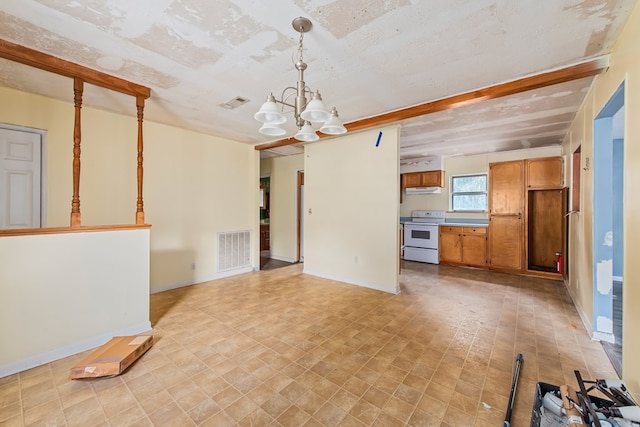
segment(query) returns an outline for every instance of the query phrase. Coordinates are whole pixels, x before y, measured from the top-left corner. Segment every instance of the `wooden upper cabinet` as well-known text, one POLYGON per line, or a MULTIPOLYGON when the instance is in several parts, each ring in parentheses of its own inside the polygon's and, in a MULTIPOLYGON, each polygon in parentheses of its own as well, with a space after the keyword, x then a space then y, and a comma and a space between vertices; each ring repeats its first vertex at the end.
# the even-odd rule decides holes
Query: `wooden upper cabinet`
POLYGON ((522 215, 524 208, 524 165, 523 161, 510 161, 508 162, 491 163, 489 169, 489 205, 490 215, 522 215))
POLYGON ((421 174, 419 173, 406 173, 402 175, 402 183, 404 188, 408 188, 419 187, 421 186, 421 174))
POLYGON ((527 188, 532 189, 537 189, 562 188, 564 179, 563 162, 563 157, 550 157, 546 158, 526 159, 527 181, 527 188))
POLYGON ((434 171, 414 172, 402 174, 402 184, 403 188, 428 187, 444 187, 444 171, 440 170, 434 171))

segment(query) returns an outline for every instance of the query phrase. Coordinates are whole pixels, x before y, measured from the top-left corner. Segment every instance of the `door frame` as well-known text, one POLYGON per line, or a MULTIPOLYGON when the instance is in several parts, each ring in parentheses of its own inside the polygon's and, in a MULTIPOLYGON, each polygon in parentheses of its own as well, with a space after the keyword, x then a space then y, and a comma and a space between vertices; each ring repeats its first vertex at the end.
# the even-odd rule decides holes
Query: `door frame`
MULTIPOLYGON (((593 121, 593 215, 592 239, 593 287, 593 339, 614 343, 613 324, 613 268, 614 262, 613 239, 613 196, 612 192, 614 139, 613 132, 613 116, 625 106, 624 88, 626 83, 622 82, 593 121)), ((624 269, 624 248, 621 261, 624 269)), ((622 138, 622 151, 626 144, 622 138)), ((624 189, 621 197, 624 204, 624 189)), ((623 169, 616 172, 625 174, 623 169)), ((623 277, 623 296, 625 284, 623 277)), ((623 234, 624 232, 624 216, 623 218, 623 234)))
POLYGON ((297 173, 297 216, 296 214, 297 222, 296 228, 297 230, 297 253, 296 258, 297 262, 301 262, 301 237, 303 233, 302 226, 303 222, 301 217, 302 191, 302 186, 304 186, 304 171, 300 169, 297 173))
POLYGON ((46 130, 0 122, 0 129, 4 129, 8 130, 38 134, 40 137, 41 150, 40 163, 40 175, 41 179, 40 186, 40 228, 43 228, 47 226, 47 217, 48 183, 48 131, 46 130))

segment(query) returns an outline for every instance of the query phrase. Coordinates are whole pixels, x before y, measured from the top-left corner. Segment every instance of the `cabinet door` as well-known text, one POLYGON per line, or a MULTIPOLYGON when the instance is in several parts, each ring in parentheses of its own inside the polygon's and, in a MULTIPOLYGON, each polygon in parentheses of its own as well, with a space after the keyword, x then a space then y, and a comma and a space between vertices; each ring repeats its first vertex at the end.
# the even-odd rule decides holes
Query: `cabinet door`
POLYGON ((523 264, 523 220, 521 216, 514 215, 510 216, 491 216, 489 228, 489 262, 491 268, 504 270, 521 271, 523 264))
POLYGON ((562 157, 552 157, 546 158, 530 159, 526 161, 527 167, 527 187, 531 189, 558 188, 563 188, 563 161, 562 157))
POLYGON ((489 173, 489 209, 490 215, 499 214, 509 214, 522 215, 524 202, 524 170, 523 161, 514 161, 510 162, 502 162, 490 164, 489 173))
POLYGON ((404 188, 411 188, 423 186, 421 184, 421 173, 404 173, 406 174, 402 174, 402 183, 404 188))
POLYGON ((550 189, 548 190, 532 190, 528 192, 528 215, 527 230, 528 246, 527 257, 529 269, 539 271, 556 272, 556 253, 565 253, 566 189, 550 189))
POLYGON ((459 232, 449 232, 441 231, 439 238, 439 257, 441 262, 445 263, 449 262, 456 263, 462 262, 462 247, 459 232))
POLYGON ((461 234, 462 248, 462 262, 470 266, 486 267, 486 234, 461 234))
POLYGON ((436 171, 429 171, 421 173, 421 186, 428 187, 444 187, 444 172, 440 170, 436 171))

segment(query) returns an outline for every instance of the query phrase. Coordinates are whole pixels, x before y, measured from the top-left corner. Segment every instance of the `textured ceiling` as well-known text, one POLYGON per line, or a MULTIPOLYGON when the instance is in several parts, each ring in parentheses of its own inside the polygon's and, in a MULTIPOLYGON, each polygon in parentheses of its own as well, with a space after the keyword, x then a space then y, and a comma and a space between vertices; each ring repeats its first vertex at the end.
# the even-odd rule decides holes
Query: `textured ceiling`
MULTIPOLYGON (((0 4, 0 38, 152 88, 144 119, 171 124, 253 145, 271 141, 257 131, 259 124, 252 117, 270 91, 276 94, 295 84, 296 74, 293 64, 299 35, 291 27, 292 18, 306 15, 313 23, 313 29, 304 37, 307 85, 320 90, 327 105, 336 106, 346 123, 577 63, 609 53, 636 0, 377 0, 280 0, 276 2, 248 0, 3 0, 0 4), (220 106, 238 95, 251 101, 235 109, 226 109, 220 106)), ((426 156, 470 154, 551 145, 560 143, 592 80, 588 78, 402 121, 401 156, 404 160, 426 156)), ((72 101, 72 80, 0 59, 0 85, 72 101)), ((94 87, 85 91, 84 104, 135 116, 135 102, 126 96, 94 87)), ((296 153, 295 146, 272 150, 274 155, 296 153)))

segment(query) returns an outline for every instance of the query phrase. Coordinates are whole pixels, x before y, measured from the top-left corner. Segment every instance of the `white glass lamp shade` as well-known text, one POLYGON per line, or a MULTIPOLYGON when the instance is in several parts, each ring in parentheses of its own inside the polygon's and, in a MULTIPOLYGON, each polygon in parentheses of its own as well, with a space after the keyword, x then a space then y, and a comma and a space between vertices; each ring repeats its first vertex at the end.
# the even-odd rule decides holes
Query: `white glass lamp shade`
POLYGON ((272 93, 263 104, 258 112, 254 116, 255 119, 263 123, 272 125, 276 125, 281 124, 286 122, 286 118, 279 110, 272 93))
POLYGON ((325 122, 323 126, 319 129, 322 133, 332 135, 338 135, 346 133, 347 131, 339 117, 335 106, 331 111, 331 117, 325 122))
POLYGON ((260 133, 269 136, 281 136, 285 134, 286 134, 286 130, 276 124, 272 124, 264 123, 262 127, 259 130, 260 133))
POLYGON ((310 142, 315 141, 319 139, 319 137, 309 122, 306 122, 305 124, 298 132, 294 137, 297 140, 306 142, 310 142))
POLYGON ((316 92, 310 101, 300 115, 304 120, 315 123, 322 122, 329 120, 330 114, 327 110, 318 91, 316 92))

